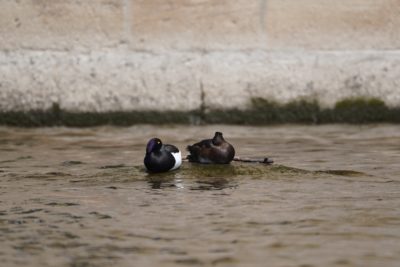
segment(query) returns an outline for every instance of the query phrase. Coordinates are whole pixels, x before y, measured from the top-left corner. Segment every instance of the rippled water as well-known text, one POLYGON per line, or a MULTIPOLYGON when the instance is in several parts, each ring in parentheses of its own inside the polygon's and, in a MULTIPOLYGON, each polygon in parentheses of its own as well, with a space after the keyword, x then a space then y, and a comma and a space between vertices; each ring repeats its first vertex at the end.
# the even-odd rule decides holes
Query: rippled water
POLYGON ((81 129, 56 128, 30 129, 0 128, 0 260, 4 266, 172 266, 400 266, 400 126, 387 125, 373 126, 291 126, 259 127, 215 126, 197 127, 178 126, 172 127, 137 126, 129 128, 103 128, 81 129), (147 175, 141 167, 146 141, 154 135, 183 149, 186 145, 212 135, 217 130, 224 132, 224 136, 236 147, 237 155, 245 157, 271 157, 276 161, 273 166, 238 163, 217 168, 187 163, 180 170, 163 175, 147 175), (284 168, 279 165, 292 167, 299 169, 284 168))

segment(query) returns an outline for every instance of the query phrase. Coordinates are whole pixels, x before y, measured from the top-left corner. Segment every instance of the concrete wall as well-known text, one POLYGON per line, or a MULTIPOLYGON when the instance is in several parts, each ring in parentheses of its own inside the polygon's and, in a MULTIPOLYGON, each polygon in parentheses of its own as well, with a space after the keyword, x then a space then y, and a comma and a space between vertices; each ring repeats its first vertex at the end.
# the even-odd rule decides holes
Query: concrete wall
POLYGON ((0 0, 0 110, 46 109, 56 101, 65 109, 78 111, 141 110, 187 110, 199 108, 203 101, 206 107, 246 107, 250 97, 262 97, 284 102, 302 97, 316 99, 328 107, 344 97, 359 96, 380 97, 392 106, 400 106, 400 0, 164 0, 0 0))

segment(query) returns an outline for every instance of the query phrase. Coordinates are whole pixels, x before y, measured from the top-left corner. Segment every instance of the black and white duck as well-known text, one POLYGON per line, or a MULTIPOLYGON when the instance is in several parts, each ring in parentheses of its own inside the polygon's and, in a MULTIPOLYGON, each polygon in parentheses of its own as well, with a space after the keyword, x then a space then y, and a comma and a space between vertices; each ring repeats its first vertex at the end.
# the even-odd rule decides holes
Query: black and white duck
POLYGON ((181 153, 177 147, 173 145, 167 144, 163 144, 159 138, 153 138, 148 141, 146 149, 146 154, 144 160, 144 164, 147 170, 154 173, 161 172, 165 172, 177 169, 181 166, 182 162, 181 153))

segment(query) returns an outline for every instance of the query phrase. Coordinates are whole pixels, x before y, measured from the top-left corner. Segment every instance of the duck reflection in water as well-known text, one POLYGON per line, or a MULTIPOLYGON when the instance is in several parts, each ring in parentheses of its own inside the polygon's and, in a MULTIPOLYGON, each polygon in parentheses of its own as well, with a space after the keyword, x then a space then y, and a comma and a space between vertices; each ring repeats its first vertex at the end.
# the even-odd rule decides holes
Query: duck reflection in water
POLYGON ((203 191, 212 190, 234 189, 238 186, 233 180, 224 178, 210 178, 212 179, 200 180, 196 181, 196 185, 192 186, 189 190, 205 190, 203 191))
POLYGON ((198 180, 185 180, 185 182, 181 179, 161 177, 154 178, 148 179, 148 183, 151 189, 172 189, 170 188, 182 189, 197 190, 204 191, 215 190, 232 189, 237 188, 238 185, 233 180, 224 178, 210 178, 198 180))
POLYGON ((152 178, 148 180, 148 184, 150 185, 151 189, 165 189, 169 188, 184 189, 185 187, 183 183, 182 179, 172 178, 160 177, 156 177, 158 178, 152 178))

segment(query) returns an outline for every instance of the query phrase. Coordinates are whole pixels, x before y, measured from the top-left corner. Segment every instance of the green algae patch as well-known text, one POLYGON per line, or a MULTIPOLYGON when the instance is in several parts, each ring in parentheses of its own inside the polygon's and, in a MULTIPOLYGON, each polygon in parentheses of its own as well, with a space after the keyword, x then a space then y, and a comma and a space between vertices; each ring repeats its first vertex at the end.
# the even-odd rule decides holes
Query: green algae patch
POLYGON ((363 98, 348 98, 340 101, 332 108, 323 108, 314 100, 310 101, 303 99, 283 104, 278 103, 262 98, 252 98, 249 109, 243 110, 236 109, 224 110, 210 110, 205 117, 205 123, 216 123, 231 122, 235 124, 254 125, 261 125, 285 123, 299 123, 312 124, 335 123, 368 123, 387 122, 396 123, 400 122, 400 108, 389 108, 382 100, 375 98, 363 98))
POLYGON ((336 123, 377 123, 381 122, 400 123, 400 108, 390 108, 381 100, 377 98, 366 98, 360 97, 358 98, 348 98, 340 101, 332 108, 323 108, 314 100, 310 101, 303 99, 283 104, 278 103, 261 98, 252 98, 249 109, 243 110, 234 109, 228 110, 211 110, 206 118, 208 123, 220 123, 223 121, 229 121, 229 116, 235 124, 260 125, 283 123, 298 123, 313 124, 336 123))
POLYGON ((185 181, 196 185, 193 190, 221 189, 229 187, 234 187, 243 180, 260 179, 307 179, 324 178, 329 179, 335 176, 358 177, 370 176, 360 172, 349 170, 330 170, 312 171, 276 164, 271 165, 259 163, 254 163, 234 162, 230 164, 221 165, 213 164, 201 164, 184 162, 180 168, 173 171, 162 173, 148 173, 143 165, 132 166, 114 165, 110 168, 99 167, 94 169, 85 169, 85 173, 59 172, 32 173, 14 176, 12 180, 29 179, 41 181, 55 182, 77 186, 103 186, 108 189, 116 189, 132 182, 146 182, 150 184, 152 188, 178 187, 179 181, 185 181))
POLYGON ((314 172, 302 169, 280 165, 276 164, 278 165, 271 165, 270 169, 274 172, 284 174, 290 173, 291 174, 309 174, 314 172))
POLYGON ((381 100, 377 98, 348 98, 340 101, 332 108, 322 108, 316 100, 301 99, 283 104, 262 98, 251 98, 248 109, 210 109, 202 105, 198 110, 186 111, 126 111, 100 112, 72 112, 64 110, 56 103, 48 110, 18 111, 0 112, 0 125, 31 127, 52 126, 89 127, 103 125, 128 126, 138 124, 226 124, 253 125, 263 125, 285 123, 321 124, 326 123, 376 123, 381 122, 400 123, 400 108, 390 108, 381 100))
POLYGON ((158 181, 162 180, 181 179, 204 179, 208 180, 213 179, 232 179, 236 178, 251 179, 253 178, 260 179, 294 178, 298 179, 305 178, 327 177, 337 176, 356 177, 369 176, 366 174, 361 172, 350 170, 323 170, 313 171, 276 164, 271 165, 259 163, 250 163, 234 162, 230 164, 223 165, 215 164, 203 164, 184 162, 180 169, 171 172, 150 174, 139 168, 140 172, 144 172, 147 179, 158 181))
POLYGON ((148 179, 171 179, 175 178, 186 179, 198 179, 221 178, 231 179, 232 178, 276 178, 284 176, 293 176, 314 174, 314 172, 296 168, 289 167, 282 165, 270 165, 259 163, 242 163, 236 162, 229 164, 203 164, 184 162, 181 167, 177 170, 170 172, 163 173, 147 174, 148 179))
POLYGON ((198 111, 121 111, 99 112, 72 112, 61 109, 59 105, 55 102, 50 109, 46 110, 16 111, 2 112, 0 110, 0 125, 32 127, 58 126, 81 127, 90 127, 104 125, 127 126, 138 124, 191 124, 197 121, 199 116, 198 111))
POLYGON ((259 113, 258 118, 261 121, 269 120, 283 123, 290 122, 304 122, 302 123, 316 122, 317 117, 321 110, 318 103, 315 101, 310 101, 303 99, 289 102, 285 104, 280 104, 272 102, 262 98, 251 98, 251 108, 248 110, 254 113, 259 113))
POLYGON ((234 166, 231 164, 225 164, 221 165, 213 164, 205 164, 191 163, 187 163, 180 167, 182 173, 183 171, 185 176, 196 178, 211 177, 234 177, 238 175, 239 170, 238 166, 234 166))
POLYGON ((209 110, 205 117, 205 123, 222 123, 225 121, 230 121, 234 124, 255 125, 259 125, 275 123, 316 123, 318 114, 320 113, 320 107, 316 101, 309 102, 304 100, 290 102, 286 104, 281 104, 261 98, 252 98, 249 109, 242 110, 237 109, 219 110, 209 110))
POLYGON ((317 101, 303 99, 294 101, 284 104, 277 103, 263 98, 252 98, 248 109, 243 110, 235 109, 223 109, 209 110, 204 117, 204 123, 226 123, 246 125, 262 125, 286 123, 320 124, 329 123, 352 123, 356 124, 367 123, 378 123, 382 122, 393 123, 400 123, 400 108, 390 108, 381 100, 377 98, 366 98, 360 97, 358 98, 348 98, 340 101, 332 108, 322 108, 317 101))
POLYGON ((84 185, 106 185, 124 183, 128 183, 138 181, 148 181, 154 183, 166 183, 178 180, 186 180, 199 181, 205 183, 217 183, 225 180, 230 181, 234 179, 276 179, 284 177, 287 178, 293 177, 294 178, 312 176, 316 174, 314 172, 282 165, 270 165, 259 163, 248 163, 234 162, 230 164, 203 164, 184 162, 180 168, 176 170, 162 173, 148 173, 143 165, 133 166, 123 166, 115 168, 106 168, 100 167, 84 175, 64 177, 57 175, 47 175, 37 174, 32 178, 41 179, 58 178, 67 179, 69 183, 84 185))
POLYGON ((361 123, 387 121, 399 122, 398 121, 399 118, 396 119, 396 112, 399 117, 400 113, 399 109, 389 109, 386 105, 382 100, 374 98, 350 98, 337 102, 332 112, 333 120, 338 122, 361 123))
POLYGON ((362 172, 355 171, 351 170, 322 170, 320 171, 316 171, 315 173, 329 174, 341 176, 354 177, 369 176, 369 175, 362 172))

